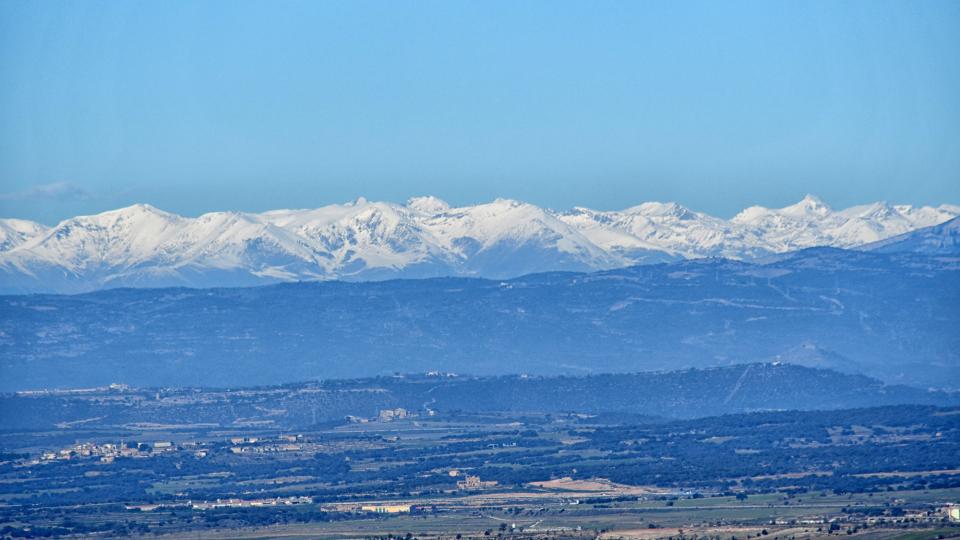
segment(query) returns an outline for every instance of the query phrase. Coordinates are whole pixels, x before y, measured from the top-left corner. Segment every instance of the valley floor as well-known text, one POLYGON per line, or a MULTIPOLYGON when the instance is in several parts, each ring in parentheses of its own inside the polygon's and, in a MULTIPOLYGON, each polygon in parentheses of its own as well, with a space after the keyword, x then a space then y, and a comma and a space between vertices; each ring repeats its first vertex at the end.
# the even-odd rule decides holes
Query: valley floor
POLYGON ((960 535, 960 524, 950 521, 950 506, 960 501, 960 412, 955 408, 889 407, 840 411, 760 413, 678 421, 552 413, 414 413, 401 409, 382 410, 376 415, 291 431, 255 424, 227 427, 201 422, 182 423, 175 429, 155 423, 114 427, 73 422, 49 431, 0 431, 0 538, 41 537, 279 538, 585 538, 596 539, 815 538, 843 536, 866 538, 947 538, 960 535))

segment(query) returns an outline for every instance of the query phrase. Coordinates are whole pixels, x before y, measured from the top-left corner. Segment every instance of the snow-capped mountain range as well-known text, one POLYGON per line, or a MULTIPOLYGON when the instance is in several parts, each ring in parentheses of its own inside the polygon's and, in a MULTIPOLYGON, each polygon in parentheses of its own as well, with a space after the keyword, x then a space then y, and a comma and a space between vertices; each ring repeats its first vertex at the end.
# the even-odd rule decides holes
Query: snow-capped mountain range
POLYGON ((751 259, 813 246, 855 248, 950 220, 960 215, 960 206, 918 207, 877 203, 835 211, 817 198, 809 195, 797 204, 778 209, 751 206, 727 221, 671 203, 648 202, 620 211, 597 211, 579 207, 563 213, 512 200, 499 199, 487 204, 454 208, 436 197, 415 197, 403 205, 361 200, 314 209, 268 211, 264 213, 214 212, 190 219, 142 204, 90 216, 74 217, 51 227, 24 220, 0 218, 0 293, 80 292, 115 286, 242 286, 287 281, 328 279, 371 280, 399 277, 466 276, 505 278, 533 272, 557 270, 586 271, 689 258, 714 257, 751 259))

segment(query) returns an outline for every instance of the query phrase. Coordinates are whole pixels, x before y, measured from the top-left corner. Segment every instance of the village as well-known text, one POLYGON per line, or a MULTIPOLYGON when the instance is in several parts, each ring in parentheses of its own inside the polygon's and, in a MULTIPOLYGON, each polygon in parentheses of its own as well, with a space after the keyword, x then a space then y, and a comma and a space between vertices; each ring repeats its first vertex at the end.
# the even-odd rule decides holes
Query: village
MULTIPOLYGON (((143 440, 108 442, 78 442, 69 446, 41 451, 38 456, 22 460, 20 465, 31 466, 53 462, 86 459, 98 459, 101 463, 108 464, 119 458, 145 459, 180 452, 188 453, 197 458, 205 458, 213 451, 226 447, 231 454, 255 454, 302 453, 322 451, 325 446, 319 442, 305 438, 303 434, 256 435, 234 435, 221 440, 184 440, 176 442, 169 440, 143 440)), ((416 418, 418 415, 403 408, 381 409, 375 417, 346 416, 346 420, 351 423, 367 424, 372 423, 386 423, 400 420, 416 418)), ((111 385, 110 390, 120 391, 119 385, 111 385)), ((433 416, 435 412, 428 409, 426 415, 433 416)), ((396 442, 395 438, 387 437, 386 440, 396 442)))
POLYGON ((80 460, 99 460, 100 463, 108 464, 119 458, 146 459, 178 454, 190 455, 195 458, 200 459, 207 457, 212 452, 225 449, 233 454, 297 453, 318 451, 322 445, 305 440, 303 435, 289 435, 284 434, 272 436, 234 436, 221 440, 186 440, 175 442, 170 440, 124 441, 99 443, 95 442, 79 442, 63 448, 42 451, 38 456, 22 460, 19 465, 32 466, 61 461, 80 460))

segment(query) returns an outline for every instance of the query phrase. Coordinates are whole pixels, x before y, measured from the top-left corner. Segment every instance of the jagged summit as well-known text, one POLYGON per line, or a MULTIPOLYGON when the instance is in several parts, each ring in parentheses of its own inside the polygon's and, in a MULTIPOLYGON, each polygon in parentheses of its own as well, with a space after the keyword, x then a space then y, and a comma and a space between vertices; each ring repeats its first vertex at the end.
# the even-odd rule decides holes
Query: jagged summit
POLYGON ((823 202, 820 198, 813 195, 807 194, 801 201, 793 205, 788 206, 779 210, 780 213, 792 216, 828 216, 832 211, 831 207, 823 202))
MULTIPOLYGON (((413 197, 404 204, 370 201, 360 196, 354 201, 315 208, 275 210, 261 213, 213 212, 194 218, 184 217, 142 203, 89 216, 76 216, 51 227, 23 220, 0 220, 0 292, 79 292, 114 286, 198 286, 252 285, 281 281, 328 279, 374 280, 396 277, 422 277, 454 275, 505 278, 533 272, 558 270, 585 271, 703 257, 753 259, 815 246, 854 248, 943 223, 960 215, 958 206, 918 207, 877 202, 836 211, 812 194, 797 203, 778 209, 752 205, 728 221, 669 202, 646 202, 618 211, 601 211, 580 207, 561 213, 520 201, 504 198, 472 206, 454 207, 434 196, 413 197)), ((937 245, 933 239, 923 245, 937 245)))

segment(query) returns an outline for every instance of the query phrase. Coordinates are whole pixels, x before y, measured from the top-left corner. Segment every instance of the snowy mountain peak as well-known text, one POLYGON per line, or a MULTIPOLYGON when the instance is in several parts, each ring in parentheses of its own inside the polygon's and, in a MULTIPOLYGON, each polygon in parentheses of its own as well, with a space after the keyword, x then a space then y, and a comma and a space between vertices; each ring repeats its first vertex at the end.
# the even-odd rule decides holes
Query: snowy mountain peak
POLYGON ((77 219, 84 218, 95 220, 126 219, 137 219, 151 216, 169 219, 179 219, 180 216, 157 208, 149 204, 142 203, 138 203, 129 206, 113 210, 103 212, 95 215, 78 217, 77 219))
POLYGON ((757 222, 766 217, 774 213, 774 211, 768 208, 760 206, 752 206, 743 210, 737 214, 730 220, 732 223, 748 225, 757 222))
MULTIPOLYGON (((859 219, 863 219, 875 221, 888 221, 886 222, 908 219, 905 217, 916 211, 911 207, 907 206, 896 207, 885 202, 880 202, 860 207, 861 211, 855 217, 859 219)), ((846 212, 849 214, 849 208, 846 212)))
POLYGON ((47 232, 49 227, 32 221, 17 219, 0 219, 0 253, 10 250, 26 242, 47 232))
POLYGON ((800 202, 800 203, 809 205, 814 206, 827 206, 825 202, 819 197, 815 195, 807 193, 800 202))
POLYGON ((433 215, 445 212, 450 209, 450 205, 443 200, 432 196, 422 196, 410 198, 405 205, 409 208, 422 212, 426 214, 433 215))
POLYGON ((674 202, 665 203, 661 202, 646 202, 623 211, 624 214, 635 214, 650 217, 685 219, 695 219, 697 214, 689 209, 674 202))
POLYGON ((522 202, 514 199, 506 198, 496 198, 492 203, 488 203, 489 206, 494 207, 514 208, 528 206, 534 206, 527 203, 522 202))
MULTIPOLYGON (((960 215, 960 206, 921 207, 875 203, 835 211, 813 195, 784 208, 749 207, 728 221, 669 202, 647 202, 619 211, 599 211, 579 206, 568 212, 556 212, 513 199, 500 199, 472 206, 452 207, 437 197, 413 197, 404 204, 358 200, 311 209, 275 210, 262 213, 213 212, 194 218, 184 217, 144 204, 68 219, 52 228, 22 220, 0 220, 0 292, 80 292, 108 286, 208 286, 249 285, 281 281, 323 279, 374 279, 455 275, 505 278, 527 273, 556 270, 586 271, 689 258, 718 257, 751 259, 813 246, 858 247, 942 223, 960 215)), ((924 240, 925 249, 946 249, 937 233, 924 240)))
POLYGON ((818 197, 808 194, 798 203, 780 209, 778 213, 793 217, 797 217, 816 216, 823 217, 832 213, 832 209, 818 197))

